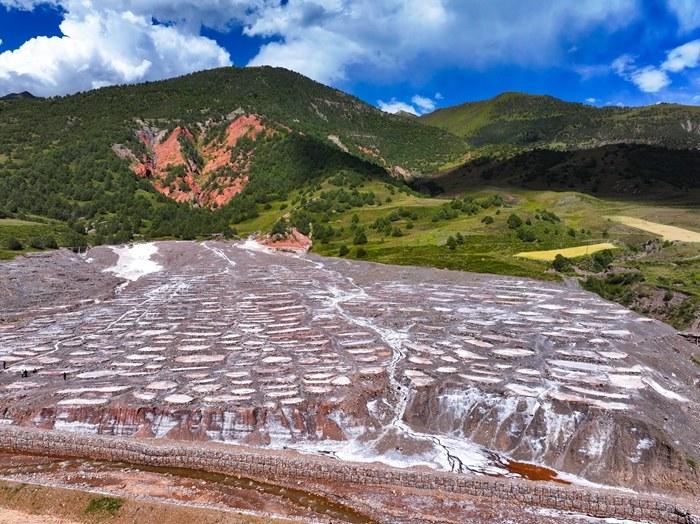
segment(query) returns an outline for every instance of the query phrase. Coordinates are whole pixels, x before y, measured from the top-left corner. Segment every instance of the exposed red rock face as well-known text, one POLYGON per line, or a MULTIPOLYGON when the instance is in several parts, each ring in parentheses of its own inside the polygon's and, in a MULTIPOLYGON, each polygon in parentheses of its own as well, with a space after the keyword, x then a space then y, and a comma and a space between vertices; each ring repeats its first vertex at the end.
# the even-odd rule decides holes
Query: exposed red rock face
POLYGON ((260 243, 265 246, 274 249, 283 251, 306 252, 311 248, 312 242, 310 238, 304 235, 295 228, 293 228, 285 235, 274 235, 261 239, 260 243))
MULTIPOLYGON (((179 126, 170 132, 144 128, 136 134, 148 151, 144 158, 139 159, 128 150, 120 146, 115 146, 115 151, 118 155, 131 161, 131 168, 137 177, 150 179, 155 190, 179 202, 188 202, 204 207, 216 208, 226 204, 244 189, 248 181, 248 172, 253 152, 249 150, 233 151, 242 137, 255 141, 266 129, 258 117, 254 115, 242 115, 231 121, 222 135, 205 144, 203 137, 198 138, 189 129, 179 126), (192 146, 183 148, 183 143, 192 146)), ((269 129, 267 134, 275 132, 269 129)))

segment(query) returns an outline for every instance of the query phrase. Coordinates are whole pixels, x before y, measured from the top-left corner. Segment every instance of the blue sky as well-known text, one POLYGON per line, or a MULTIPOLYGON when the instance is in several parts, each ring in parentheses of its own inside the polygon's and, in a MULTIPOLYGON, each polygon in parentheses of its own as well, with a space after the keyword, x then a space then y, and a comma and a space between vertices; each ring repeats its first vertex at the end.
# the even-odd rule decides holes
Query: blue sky
POLYGON ((240 66, 265 64, 283 66, 349 92, 388 111, 405 110, 420 113, 465 101, 485 99, 507 90, 549 94, 565 99, 599 105, 642 105, 663 101, 700 104, 700 0, 179 0, 0 0, 0 94, 26 90, 41 96, 61 95, 108 85, 166 78, 197 70, 234 64, 240 66))

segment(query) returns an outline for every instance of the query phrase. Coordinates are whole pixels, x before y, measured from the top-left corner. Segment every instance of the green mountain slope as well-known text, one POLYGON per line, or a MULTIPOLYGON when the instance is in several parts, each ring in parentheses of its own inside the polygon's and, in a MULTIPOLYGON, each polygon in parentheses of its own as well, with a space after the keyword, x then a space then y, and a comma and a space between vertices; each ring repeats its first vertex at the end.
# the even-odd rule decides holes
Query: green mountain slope
POLYGON ((226 68, 202 72, 174 79, 137 85, 110 87, 66 97, 47 99, 18 98, 0 101, 0 210, 13 214, 32 214, 68 222, 77 233, 92 232, 108 241, 122 241, 136 234, 190 236, 223 230, 244 219, 255 217, 259 205, 320 178, 350 175, 368 178, 385 177, 391 172, 429 172, 462 156, 466 143, 451 134, 402 117, 389 115, 351 96, 284 69, 264 68, 226 68), (214 197, 199 196, 213 209, 206 209, 197 198, 188 198, 194 184, 202 184, 202 193, 209 191, 214 197), (254 122, 239 135, 234 123, 240 117, 254 122), (230 194, 244 186, 241 193, 229 200, 230 194), (166 195, 180 199, 178 204, 166 195))
POLYGON ((420 118, 424 122, 465 138, 473 147, 493 146, 525 148, 542 147, 563 149, 592 147, 613 143, 637 143, 661 145, 673 148, 700 148, 700 107, 665 104, 644 107, 624 108, 612 107, 598 108, 577 103, 566 102, 553 97, 513 93, 505 93, 489 100, 469 103, 438 110, 420 118))

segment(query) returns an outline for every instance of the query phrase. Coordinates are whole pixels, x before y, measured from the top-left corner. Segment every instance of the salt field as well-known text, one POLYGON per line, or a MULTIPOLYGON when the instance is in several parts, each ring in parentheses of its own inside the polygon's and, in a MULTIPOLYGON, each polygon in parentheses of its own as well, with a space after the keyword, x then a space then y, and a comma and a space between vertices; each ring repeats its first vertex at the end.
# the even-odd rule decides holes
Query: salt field
MULTIPOLYGON (((669 442, 678 458, 696 451, 699 428, 697 380, 682 358, 689 347, 670 328, 587 293, 553 284, 514 278, 388 266, 274 252, 249 241, 238 243, 161 242, 114 248, 96 248, 69 261, 94 280, 120 278, 111 296, 98 298, 51 295, 43 305, 24 309, 22 319, 0 324, 0 419, 6 424, 133 437, 211 440, 320 454, 350 461, 378 461, 396 467, 422 466, 448 471, 517 476, 518 461, 551 467, 563 482, 619 484, 627 489, 654 485, 653 474, 670 466, 663 454, 669 442)), ((22 266, 15 264, 11 278, 22 276, 22 266)), ((16 312, 11 301, 2 306, 16 312)))

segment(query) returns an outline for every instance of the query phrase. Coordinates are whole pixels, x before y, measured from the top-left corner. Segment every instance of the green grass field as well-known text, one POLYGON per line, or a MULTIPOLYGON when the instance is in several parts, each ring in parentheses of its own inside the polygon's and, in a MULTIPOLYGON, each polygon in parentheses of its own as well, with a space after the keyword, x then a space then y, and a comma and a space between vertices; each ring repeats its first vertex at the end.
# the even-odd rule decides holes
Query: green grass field
POLYGON ((0 260, 6 260, 25 253, 39 251, 49 248, 52 239, 59 245, 70 245, 71 232, 65 224, 43 219, 27 219, 1 218, 0 223, 0 260), (22 247, 19 249, 10 249, 9 243, 12 239, 17 240, 22 247))

